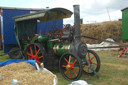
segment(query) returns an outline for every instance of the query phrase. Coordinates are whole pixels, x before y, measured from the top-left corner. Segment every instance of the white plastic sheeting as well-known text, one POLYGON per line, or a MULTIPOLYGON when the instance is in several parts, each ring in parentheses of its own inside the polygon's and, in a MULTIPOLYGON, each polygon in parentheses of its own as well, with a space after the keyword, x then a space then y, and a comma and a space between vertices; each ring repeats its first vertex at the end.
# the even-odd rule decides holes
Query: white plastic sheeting
POLYGON ((68 85, 89 85, 86 81, 82 80, 76 80, 78 81, 74 81, 70 84, 68 85))
MULTIPOLYGON (((112 43, 106 42, 102 42, 99 44, 87 44, 88 49, 89 48, 98 47, 104 47, 113 46, 117 45, 112 43)), ((114 48, 99 48, 95 49, 91 49, 96 51, 107 50, 114 50, 114 48)), ((113 39, 109 38, 105 39, 108 41, 115 42, 113 39)))

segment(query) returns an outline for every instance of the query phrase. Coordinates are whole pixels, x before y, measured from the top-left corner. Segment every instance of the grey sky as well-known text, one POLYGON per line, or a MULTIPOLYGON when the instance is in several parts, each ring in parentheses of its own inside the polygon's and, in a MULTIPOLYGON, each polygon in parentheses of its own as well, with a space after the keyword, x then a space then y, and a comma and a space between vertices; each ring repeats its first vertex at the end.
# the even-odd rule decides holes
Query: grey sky
MULTIPOLYGON (((0 6, 11 7, 15 7, 36 8, 43 8, 48 7, 52 8, 57 7, 63 7, 68 9, 72 11, 73 11, 73 5, 75 4, 79 4, 80 6, 80 13, 82 19, 83 17, 84 23, 86 23, 96 21, 96 22, 109 21, 109 18, 107 12, 107 8, 108 8, 111 19, 112 20, 117 20, 121 18, 122 18, 122 17, 121 13, 122 14, 120 10, 124 8, 128 7, 128 0, 0 0, 0 6)), ((74 23, 73 20, 74 16, 73 16, 69 19, 64 20, 64 23, 74 23)))

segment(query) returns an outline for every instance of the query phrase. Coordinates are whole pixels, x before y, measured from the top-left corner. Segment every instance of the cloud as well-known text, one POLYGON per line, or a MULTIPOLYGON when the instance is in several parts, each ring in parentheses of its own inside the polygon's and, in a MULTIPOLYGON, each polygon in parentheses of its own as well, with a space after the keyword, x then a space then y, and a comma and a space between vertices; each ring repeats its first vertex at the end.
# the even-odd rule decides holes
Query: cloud
POLYGON ((109 10, 110 11, 114 11, 121 10, 121 9, 126 7, 128 3, 128 0, 93 0, 93 1, 89 6, 91 7, 87 8, 87 7, 83 5, 81 6, 82 8, 82 13, 86 13, 92 15, 98 14, 102 14, 106 13, 107 7, 109 10))
MULTIPOLYGON (((86 23, 89 21, 91 22, 92 20, 92 22, 97 21, 97 22, 108 21, 110 20, 108 14, 107 9, 108 9, 110 16, 111 20, 117 20, 121 18, 122 16, 121 9, 122 9, 128 6, 127 3, 128 5, 128 0, 87 0, 89 1, 85 0, 81 0, 82 3, 80 3, 80 9, 81 13, 80 11, 81 18, 83 18, 85 24, 86 23)), ((73 21, 73 19, 73 17, 71 18, 72 20, 68 20, 70 21, 73 21)), ((67 19, 66 22, 68 22, 67 19)))
MULTIPOLYGON (((120 10, 128 6, 128 0, 20 0, 15 3, 16 4, 22 2, 24 2, 24 4, 18 5, 18 6, 30 8, 42 8, 51 7, 49 8, 61 7, 66 8, 72 11, 73 11, 73 5, 75 4, 79 4, 80 6, 80 15, 82 19, 83 17, 84 23, 87 23, 87 21, 98 21, 96 22, 108 21, 109 19, 108 15, 107 10, 108 9, 111 19, 112 20, 117 20, 122 17, 121 12, 120 10)), ((74 16, 73 16, 69 19, 64 20, 64 23, 74 23, 74 16)))
POLYGON ((110 7, 112 9, 119 10, 124 8, 128 6, 128 0, 111 0, 111 2, 109 2, 108 7, 110 7))

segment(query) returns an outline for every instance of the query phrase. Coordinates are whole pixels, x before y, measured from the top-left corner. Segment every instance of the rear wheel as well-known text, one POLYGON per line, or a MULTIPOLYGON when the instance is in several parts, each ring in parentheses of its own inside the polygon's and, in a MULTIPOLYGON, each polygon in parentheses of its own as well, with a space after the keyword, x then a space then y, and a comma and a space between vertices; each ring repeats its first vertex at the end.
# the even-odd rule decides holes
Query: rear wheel
POLYGON ((8 54, 9 55, 11 59, 21 59, 22 57, 22 55, 19 47, 15 47, 11 49, 8 54))
MULTIPOLYGON (((88 50, 87 53, 86 58, 88 61, 93 67, 96 72, 99 72, 100 66, 100 59, 98 55, 93 51, 92 50, 88 50)), ((84 66, 83 64, 83 69, 86 74, 90 75, 94 75, 94 72, 89 68, 89 64, 85 64, 84 66)))
POLYGON ((64 54, 60 59, 59 64, 59 68, 62 75, 65 79, 73 81, 71 80, 77 80, 81 77, 82 73, 82 64, 80 59, 78 59, 80 58, 70 53, 66 53, 68 54, 64 54))
POLYGON ((43 62, 44 64, 43 60, 44 62, 45 51, 44 47, 40 44, 39 43, 36 43, 28 45, 26 49, 25 50, 25 58, 29 60, 36 60, 36 61, 39 65, 43 62))

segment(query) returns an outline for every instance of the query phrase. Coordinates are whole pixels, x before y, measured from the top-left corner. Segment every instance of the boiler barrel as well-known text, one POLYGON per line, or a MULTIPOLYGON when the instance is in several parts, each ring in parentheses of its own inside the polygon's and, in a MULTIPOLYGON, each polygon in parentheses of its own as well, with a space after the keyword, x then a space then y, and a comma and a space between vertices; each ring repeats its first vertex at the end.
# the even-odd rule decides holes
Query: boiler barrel
POLYGON ((70 44, 55 44, 53 47, 54 52, 55 54, 60 56, 64 54, 65 53, 69 52, 70 50, 70 44))

